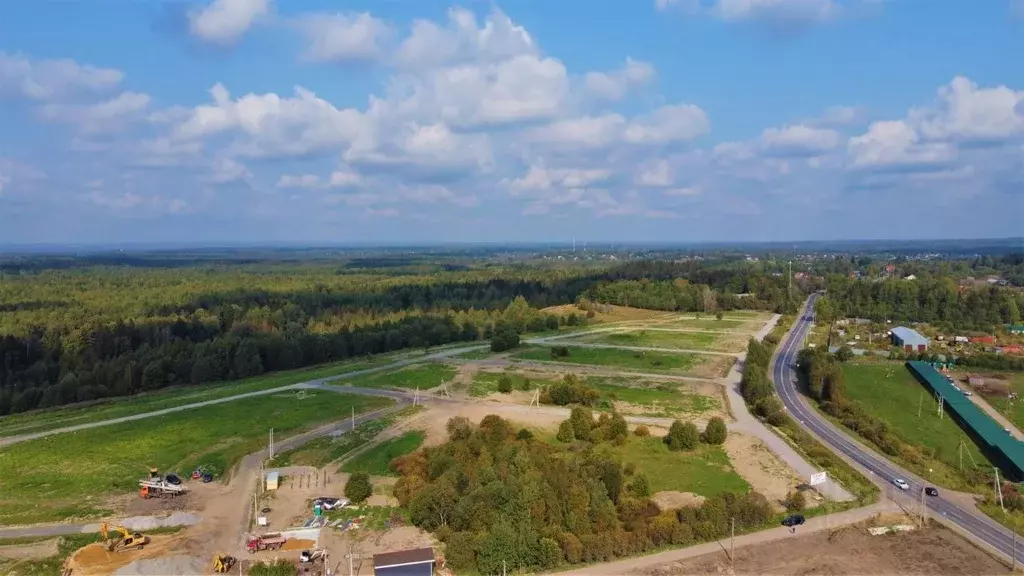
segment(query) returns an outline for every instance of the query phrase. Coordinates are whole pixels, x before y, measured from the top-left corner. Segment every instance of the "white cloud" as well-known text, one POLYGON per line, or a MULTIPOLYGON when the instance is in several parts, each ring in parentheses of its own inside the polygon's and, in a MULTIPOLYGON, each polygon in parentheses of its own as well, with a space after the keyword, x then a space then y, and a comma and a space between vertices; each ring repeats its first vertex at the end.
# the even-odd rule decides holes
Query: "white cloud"
POLYGON ((804 125, 794 125, 781 128, 769 128, 762 132, 761 141, 766 150, 786 154, 813 154, 825 152, 835 149, 839 146, 841 138, 838 132, 830 129, 815 128, 804 125))
POLYGON ((420 175, 457 175, 479 170, 486 171, 493 165, 493 157, 488 136, 483 134, 461 134, 453 132, 445 123, 422 124, 411 122, 402 126, 396 134, 378 134, 376 139, 366 141, 369 146, 352 146, 342 156, 345 161, 359 168, 374 170, 407 170, 420 175))
POLYGON ((861 122, 865 116, 865 109, 855 106, 832 106, 827 108, 821 116, 810 120, 806 123, 813 125, 834 126, 842 126, 854 124, 861 122))
POLYGON ((643 164, 634 181, 637 185, 652 187, 664 187, 671 186, 674 182, 674 175, 668 162, 665 158, 643 164))
POLYGON ((708 1, 696 0, 655 0, 655 4, 658 9, 678 8, 692 14, 707 14, 727 22, 759 20, 783 23, 791 23, 808 24, 828 21, 837 17, 841 12, 841 5, 835 0, 712 0, 708 1))
POLYGON ((951 145, 944 143, 922 143, 916 130, 903 121, 879 121, 871 124, 864 135, 851 138, 848 143, 847 151, 853 167, 887 167, 932 165, 949 161, 955 154, 955 150, 951 145))
POLYGON ((40 109, 40 116, 49 121, 62 122, 76 125, 82 132, 91 133, 115 131, 123 128, 126 123, 144 118, 152 99, 146 94, 134 92, 124 92, 114 98, 94 104, 47 104, 40 109))
POLYGON ((533 40, 524 28, 516 24, 500 10, 494 9, 482 25, 478 25, 476 17, 472 12, 461 8, 451 8, 448 12, 448 25, 443 27, 427 20, 419 20, 413 23, 411 34, 398 48, 395 61, 400 66, 414 69, 456 63, 474 62, 479 63, 500 61, 527 54, 536 55, 537 50, 533 40))
POLYGON ((210 167, 210 173, 207 178, 209 182, 217 184, 223 184, 251 179, 252 175, 246 166, 231 158, 223 157, 213 161, 210 167))
POLYGON ((530 130, 527 134, 527 141, 565 148, 600 148, 623 142, 639 145, 664 145, 689 141, 710 131, 710 123, 705 113, 697 106, 686 104, 662 106, 647 114, 642 114, 628 121, 618 114, 612 113, 596 116, 587 116, 561 120, 530 130))
POLYGON ((1021 107, 1024 102, 1024 91, 1015 91, 1005 86, 983 89, 969 79, 958 76, 947 85, 939 88, 937 101, 932 107, 912 109, 909 115, 910 121, 919 127, 920 133, 928 139, 999 140, 1024 133, 1024 111, 1021 107))
POLYGON ((660 145, 672 143, 688 141, 710 132, 710 123, 704 111, 695 105, 685 104, 663 106, 650 113, 634 118, 626 129, 624 136, 626 141, 631 143, 660 145))
POLYGON ((346 170, 333 171, 325 180, 314 174, 294 175, 282 175, 276 183, 276 187, 281 188, 291 188, 320 189, 354 187, 362 183, 364 179, 357 173, 346 170))
POLYGON ((387 40, 391 34, 391 29, 384 21, 374 17, 368 12, 361 13, 309 14, 298 18, 298 25, 308 39, 309 46, 305 54, 306 58, 316 61, 327 61, 368 60, 382 58, 387 40))
POLYGON ((77 91, 97 91, 109 89, 118 85, 125 76, 119 70, 80 64, 70 59, 46 59, 38 60, 17 54, 13 55, 0 51, 0 94, 6 93, 36 100, 48 100, 68 95, 77 91))
POLYGON ((649 83, 654 80, 656 73, 654 67, 649 63, 627 58, 624 68, 610 72, 592 72, 585 75, 584 82, 588 91, 601 98, 614 101, 621 100, 631 88, 649 83))
POLYGON ((542 164, 532 165, 524 176, 507 182, 510 192, 514 195, 543 191, 547 191, 558 188, 584 188, 607 179, 612 175, 608 169, 548 169, 542 164))
POLYGON ((602 116, 592 117, 582 117, 555 121, 545 126, 539 127, 528 132, 527 136, 530 141, 556 146, 590 148, 599 148, 609 145, 620 138, 622 132, 626 125, 626 120, 619 114, 607 114, 602 116))
POLYGON ((213 0, 210 4, 203 8, 189 13, 190 32, 199 39, 213 44, 230 44, 236 41, 260 19, 269 13, 270 5, 270 0, 213 0))

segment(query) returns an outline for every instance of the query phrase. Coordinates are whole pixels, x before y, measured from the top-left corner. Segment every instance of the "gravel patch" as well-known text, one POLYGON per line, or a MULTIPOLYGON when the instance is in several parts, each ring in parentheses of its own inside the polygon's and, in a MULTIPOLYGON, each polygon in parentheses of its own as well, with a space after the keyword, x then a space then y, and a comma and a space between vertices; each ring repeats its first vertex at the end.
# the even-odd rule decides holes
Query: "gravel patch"
POLYGON ((115 572, 115 576, 193 576, 207 573, 209 567, 203 559, 198 557, 182 555, 175 555, 166 557, 137 560, 121 568, 115 572))

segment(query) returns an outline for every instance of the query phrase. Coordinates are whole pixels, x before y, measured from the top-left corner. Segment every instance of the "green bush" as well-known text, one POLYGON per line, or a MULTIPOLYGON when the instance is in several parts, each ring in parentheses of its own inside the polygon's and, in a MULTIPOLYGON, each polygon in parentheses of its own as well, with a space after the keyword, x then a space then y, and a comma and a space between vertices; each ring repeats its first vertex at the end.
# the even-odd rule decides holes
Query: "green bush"
POLYGON ((634 429, 634 434, 639 437, 645 437, 650 436, 650 431, 648 427, 644 425, 639 425, 634 429))
POLYGON ((708 422, 704 434, 704 441, 709 444, 720 445, 724 443, 727 437, 727 430, 726 425, 723 419, 717 416, 711 418, 708 422))
POLYGON ((499 378, 497 384, 497 390, 501 393, 507 394, 512 392, 513 388, 513 383, 511 377, 507 374, 502 374, 499 378))
POLYGON ((563 557, 563 553, 557 541, 550 538, 541 538, 539 542, 540 548, 540 566, 549 569, 556 567, 561 563, 563 557))
POLYGON ((270 563, 263 561, 256 563, 249 569, 248 574, 251 576, 298 576, 298 569, 294 563, 284 559, 280 559, 270 563))
POLYGON ((568 443, 574 441, 575 437, 572 424, 568 419, 560 423, 556 438, 561 442, 568 443))
POLYGON ((369 474, 365 472, 356 472, 351 475, 346 483, 345 490, 345 496, 353 502, 360 503, 364 501, 372 495, 372 485, 369 474))
POLYGON ((679 420, 675 420, 672 424, 668 433, 663 439, 671 451, 690 450, 696 448, 700 439, 700 434, 695 425, 691 422, 684 423, 679 420))
POLYGON ((799 512, 804 510, 806 506, 806 501, 803 492, 798 490, 788 494, 783 502, 785 509, 790 512, 799 512))

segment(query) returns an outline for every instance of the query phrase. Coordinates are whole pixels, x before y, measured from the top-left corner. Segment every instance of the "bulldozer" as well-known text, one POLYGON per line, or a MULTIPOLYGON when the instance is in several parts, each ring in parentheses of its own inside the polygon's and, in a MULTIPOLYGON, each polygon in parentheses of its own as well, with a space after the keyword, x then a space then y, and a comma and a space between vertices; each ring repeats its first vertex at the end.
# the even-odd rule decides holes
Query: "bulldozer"
POLYGON ((140 532, 133 532, 122 526, 110 526, 105 522, 100 525, 100 531, 101 535, 106 542, 107 550, 111 552, 119 552, 132 549, 140 550, 150 542, 150 538, 140 532), (109 535, 110 529, 119 532, 119 536, 112 537, 109 535))
POLYGON ((225 573, 233 567, 237 560, 232 556, 226 555, 224 556, 214 556, 214 562, 213 569, 215 573, 225 573))

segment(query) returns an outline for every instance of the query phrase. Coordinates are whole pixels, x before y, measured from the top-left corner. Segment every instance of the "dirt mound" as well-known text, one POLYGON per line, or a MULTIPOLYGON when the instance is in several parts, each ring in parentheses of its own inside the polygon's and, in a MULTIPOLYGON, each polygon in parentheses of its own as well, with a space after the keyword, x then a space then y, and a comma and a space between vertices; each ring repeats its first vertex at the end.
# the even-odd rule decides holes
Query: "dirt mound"
POLYGON ((136 560, 116 571, 114 576, 190 576, 204 574, 209 572, 209 567, 203 559, 195 556, 176 555, 172 556, 136 560))
POLYGON ((287 540, 285 543, 280 549, 286 551, 294 551, 310 549, 316 547, 316 541, 309 539, 296 539, 292 538, 287 540))
POLYGON ((700 495, 688 492, 670 491, 661 491, 653 495, 652 499, 659 508, 664 511, 688 507, 698 507, 705 501, 705 497, 700 495))

